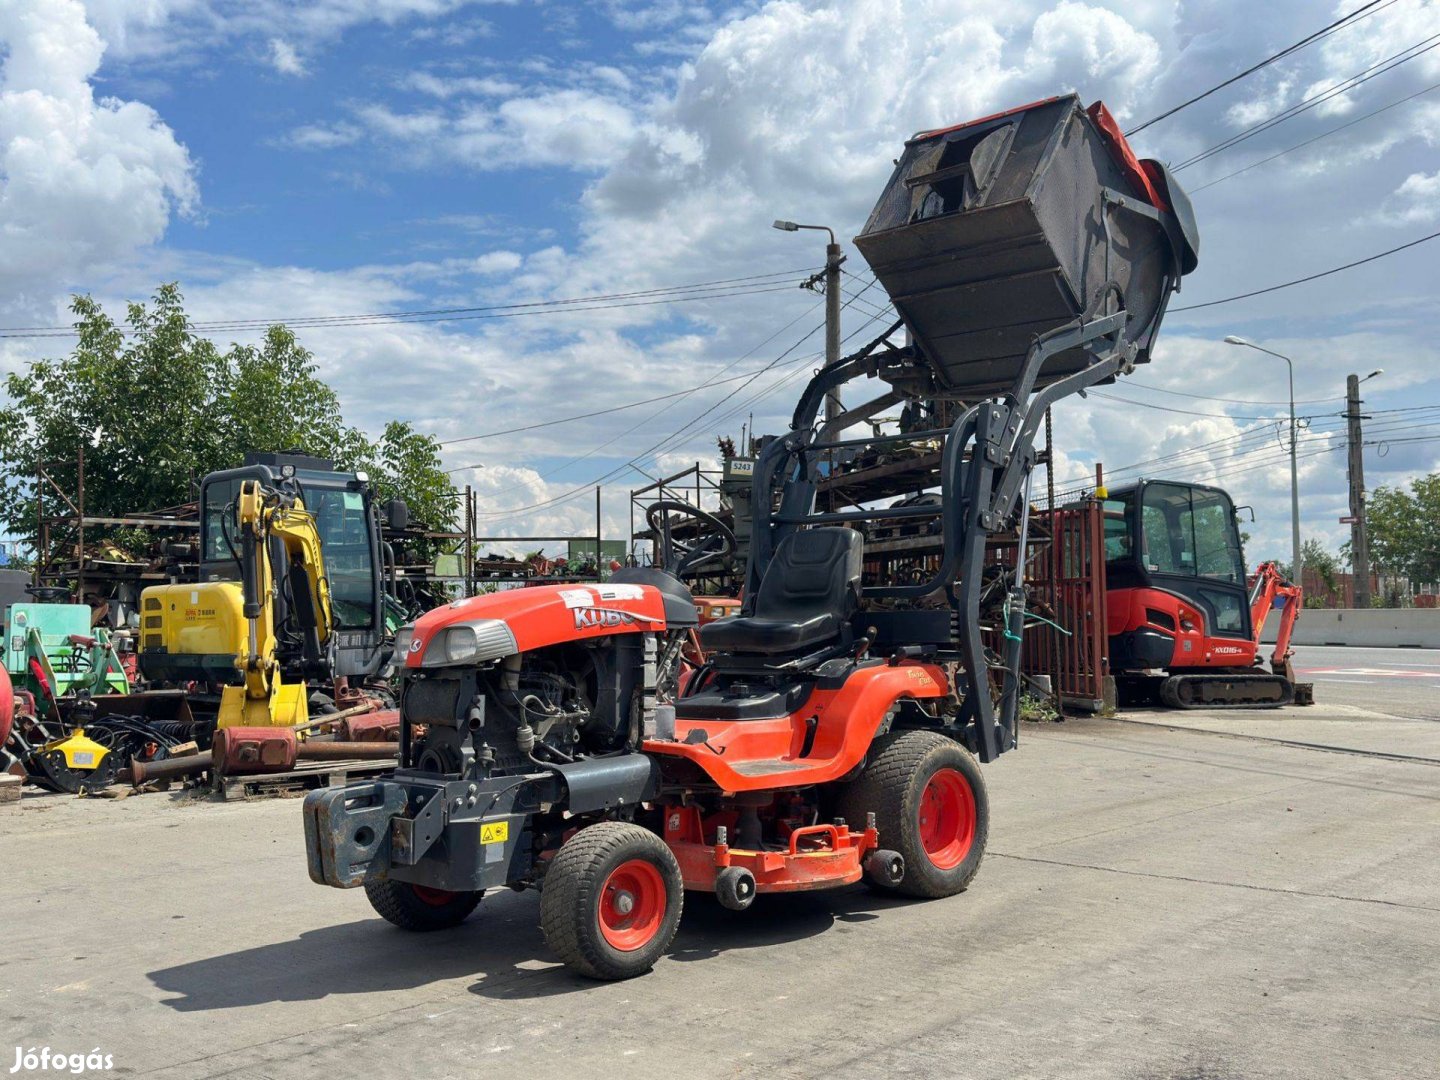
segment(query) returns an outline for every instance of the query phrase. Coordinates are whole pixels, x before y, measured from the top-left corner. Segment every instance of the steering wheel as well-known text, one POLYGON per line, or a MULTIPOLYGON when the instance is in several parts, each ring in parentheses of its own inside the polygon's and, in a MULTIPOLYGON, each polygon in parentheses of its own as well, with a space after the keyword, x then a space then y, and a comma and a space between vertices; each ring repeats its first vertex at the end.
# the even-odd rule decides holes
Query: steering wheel
POLYGON ((679 577, 699 563, 711 558, 727 558, 733 555, 738 547, 734 532, 715 516, 683 501, 663 499, 650 504, 645 511, 647 524, 656 537, 656 549, 662 568, 679 577), (692 519, 710 531, 693 541, 678 541, 671 532, 671 513, 692 519))

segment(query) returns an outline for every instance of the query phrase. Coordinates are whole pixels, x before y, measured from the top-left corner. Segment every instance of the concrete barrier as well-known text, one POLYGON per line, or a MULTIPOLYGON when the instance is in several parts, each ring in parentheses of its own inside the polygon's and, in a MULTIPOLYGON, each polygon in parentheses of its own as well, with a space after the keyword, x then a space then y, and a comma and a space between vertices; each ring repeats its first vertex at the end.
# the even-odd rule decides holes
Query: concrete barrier
MULTIPOLYGON (((1293 638, 1295 645, 1330 645, 1383 647, 1388 646, 1440 648, 1440 609, 1306 609, 1301 612, 1293 638)), ((1262 642, 1273 643, 1280 621, 1273 611, 1266 621, 1262 642)))

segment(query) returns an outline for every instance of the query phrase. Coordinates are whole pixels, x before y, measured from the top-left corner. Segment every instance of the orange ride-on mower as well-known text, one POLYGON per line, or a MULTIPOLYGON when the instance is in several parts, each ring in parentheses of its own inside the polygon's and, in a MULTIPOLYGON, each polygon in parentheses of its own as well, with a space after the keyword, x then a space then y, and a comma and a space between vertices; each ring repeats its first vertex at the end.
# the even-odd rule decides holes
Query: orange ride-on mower
POLYGON ((379 914, 410 931, 459 924, 491 888, 540 889, 539 923, 549 947, 574 971, 607 980, 646 972, 672 943, 687 890, 711 892, 729 909, 747 909, 758 894, 834 888, 861 880, 900 895, 943 898, 966 889, 984 854, 990 810, 980 767, 1016 745, 1025 590, 1011 571, 992 650, 981 633, 981 593, 994 594, 986 543, 999 534, 1026 536, 1035 434, 1052 402, 1131 370, 1146 352, 1187 258, 1172 239, 1172 214, 1146 201, 1112 137, 1067 97, 910 142, 881 208, 899 205, 897 223, 875 215, 860 243, 901 315, 883 335, 810 380, 785 435, 769 444, 755 465, 752 530, 741 613, 700 628, 706 663, 681 684, 681 650, 698 617, 684 577, 694 559, 733 552, 735 539, 719 521, 692 509, 714 536, 683 553, 662 542, 658 567, 621 569, 605 584, 540 586, 466 599, 428 613, 400 633, 400 766, 387 778, 311 793, 303 807, 311 878, 336 887, 363 886, 379 914), (938 501, 818 512, 816 492, 826 461, 853 448, 906 441, 943 446, 938 501), (873 521, 938 517, 943 551, 931 580, 900 586, 861 582, 864 530, 873 521), (964 400, 951 427, 846 440, 845 432, 905 400, 964 400), (829 391, 879 378, 889 386, 825 423, 816 420, 829 391), (1040 183, 1059 158, 1065 183, 1040 183), (976 332, 956 337, 962 315, 976 332), (1075 205, 1087 184, 1094 200, 1075 205), (891 343, 905 325, 909 343, 891 343))

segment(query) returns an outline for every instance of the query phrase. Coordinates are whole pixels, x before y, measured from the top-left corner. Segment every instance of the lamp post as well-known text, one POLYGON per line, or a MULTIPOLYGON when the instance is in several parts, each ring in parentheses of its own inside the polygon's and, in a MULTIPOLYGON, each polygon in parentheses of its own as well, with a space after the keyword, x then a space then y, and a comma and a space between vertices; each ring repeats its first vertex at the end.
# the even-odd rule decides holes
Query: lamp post
MULTIPOLYGON (((793 221, 775 220, 772 227, 782 231, 814 230, 827 232, 829 239, 826 250, 826 262, 824 273, 826 308, 826 326, 825 367, 831 367, 840 360, 840 269, 844 259, 832 229, 827 226, 799 224, 793 221)), ((832 420, 844 410, 838 389, 832 389, 826 396, 825 416, 827 420, 832 420)))
POLYGON ((1297 584, 1303 584, 1299 514, 1297 453, 1298 431, 1295 410, 1293 363, 1289 357, 1257 345, 1243 338, 1233 335, 1229 335, 1224 338, 1226 344, 1248 347, 1286 361, 1289 377, 1290 454, 1292 538, 1292 573, 1297 584))

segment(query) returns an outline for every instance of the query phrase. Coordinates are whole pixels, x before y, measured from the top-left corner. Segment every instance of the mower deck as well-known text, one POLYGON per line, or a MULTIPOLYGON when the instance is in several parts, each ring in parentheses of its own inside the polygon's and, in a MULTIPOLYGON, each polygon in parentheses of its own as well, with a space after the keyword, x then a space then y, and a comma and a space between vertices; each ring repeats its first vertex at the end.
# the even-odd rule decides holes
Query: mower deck
POLYGON ((717 881, 725 870, 738 867, 753 875, 754 890, 759 893, 796 892, 830 888, 860 881, 866 856, 878 848, 878 834, 873 824, 858 832, 852 832, 846 824, 819 824, 801 827, 790 832, 787 848, 752 850, 729 845, 727 827, 721 825, 715 845, 703 843, 704 825, 698 807, 673 808, 666 816, 664 840, 677 859, 686 890, 718 892, 717 881))

